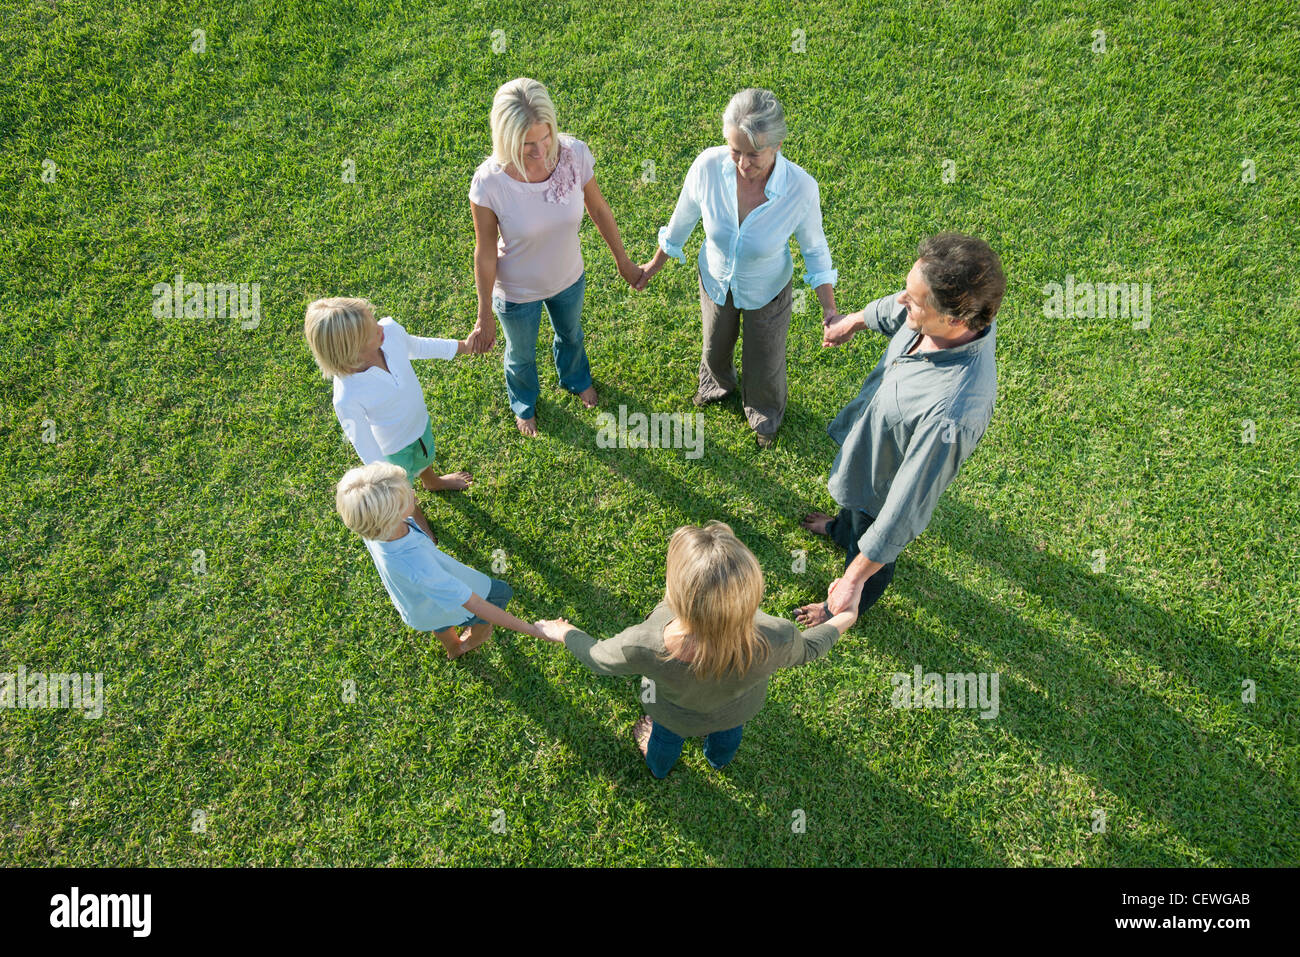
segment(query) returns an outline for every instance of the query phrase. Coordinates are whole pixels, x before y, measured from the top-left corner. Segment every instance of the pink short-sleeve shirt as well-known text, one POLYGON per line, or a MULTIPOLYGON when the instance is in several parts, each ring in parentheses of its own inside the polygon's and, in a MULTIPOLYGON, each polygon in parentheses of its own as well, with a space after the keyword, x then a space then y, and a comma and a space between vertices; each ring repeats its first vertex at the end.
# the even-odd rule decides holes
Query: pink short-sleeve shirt
POLYGON ((575 283, 584 271, 578 232, 585 208, 583 190, 594 173, 594 157, 584 142, 561 134, 558 161, 550 177, 543 182, 527 183, 514 180, 490 157, 475 171, 468 194, 472 203, 492 209, 499 222, 497 279, 492 294, 509 302, 529 302, 552 297, 575 283))

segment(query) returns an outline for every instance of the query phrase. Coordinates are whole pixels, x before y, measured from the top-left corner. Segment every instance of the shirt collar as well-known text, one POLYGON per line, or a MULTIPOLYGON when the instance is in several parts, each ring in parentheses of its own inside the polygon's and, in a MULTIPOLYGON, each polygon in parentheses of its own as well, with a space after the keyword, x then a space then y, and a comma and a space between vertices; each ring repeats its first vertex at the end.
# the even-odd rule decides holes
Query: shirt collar
POLYGON ((413 518, 409 517, 404 520, 409 532, 399 538, 392 540, 375 539, 371 541, 389 554, 415 549, 419 549, 421 544, 420 538, 429 538, 418 525, 413 518))
MULTIPOLYGON (((955 347, 921 353, 911 353, 907 358, 917 358, 935 362, 947 362, 969 357, 987 350, 991 351, 994 347, 996 335, 996 319, 972 340, 955 347)), ((908 339, 909 347, 913 340, 908 339)))
MULTIPOLYGON (((790 174, 789 169, 789 162, 779 150, 773 170, 765 185, 765 194, 770 200, 783 196, 787 191, 790 174)), ((725 148, 720 157, 723 167, 723 176, 733 195, 738 173, 735 165, 731 160, 725 148)))

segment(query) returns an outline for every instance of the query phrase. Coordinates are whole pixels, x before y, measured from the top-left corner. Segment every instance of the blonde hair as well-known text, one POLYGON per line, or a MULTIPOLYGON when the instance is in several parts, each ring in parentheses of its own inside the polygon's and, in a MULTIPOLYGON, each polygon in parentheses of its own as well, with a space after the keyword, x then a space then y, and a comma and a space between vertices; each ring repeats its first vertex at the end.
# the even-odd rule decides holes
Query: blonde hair
POLYGON ((704 527, 684 526, 676 530, 668 547, 665 600, 690 642, 693 655, 689 667, 698 678, 717 679, 733 674, 742 676, 758 660, 766 657, 771 649, 753 621, 762 598, 764 583, 761 567, 752 552, 737 539, 728 525, 715 521, 704 527))
POLYGON ((374 321, 373 307, 368 300, 358 298, 336 297, 316 300, 308 306, 304 323, 304 334, 324 378, 341 377, 352 374, 371 335, 370 323, 374 321))
POLYGON ((527 78, 517 78, 500 86, 494 96, 491 114, 491 128, 493 147, 492 159, 500 166, 513 165, 516 171, 527 180, 524 152, 524 145, 529 129, 539 123, 547 124, 551 134, 551 142, 544 160, 547 170, 555 168, 559 150, 559 136, 555 108, 546 87, 538 81, 527 78))
POLYGON ((363 538, 375 540, 382 538, 402 520, 410 505, 411 487, 403 467, 387 462, 375 462, 368 465, 351 469, 339 481, 336 492, 336 509, 346 526, 363 538))

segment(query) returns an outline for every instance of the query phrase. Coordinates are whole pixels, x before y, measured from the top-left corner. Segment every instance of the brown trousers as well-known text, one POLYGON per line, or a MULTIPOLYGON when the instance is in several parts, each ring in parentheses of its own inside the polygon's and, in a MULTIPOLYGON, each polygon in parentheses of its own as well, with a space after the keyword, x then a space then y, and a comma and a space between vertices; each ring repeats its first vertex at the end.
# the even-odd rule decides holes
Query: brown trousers
POLYGON ((699 395, 708 401, 719 398, 737 389, 737 379, 734 363, 735 346, 741 330, 741 316, 743 312, 744 335, 742 344, 743 404, 748 424, 757 434, 775 434, 782 422, 787 402, 786 351, 792 304, 792 280, 769 303, 756 309, 739 310, 729 289, 724 305, 715 304, 706 292, 701 278, 699 286, 703 323, 703 345, 699 371, 699 395))

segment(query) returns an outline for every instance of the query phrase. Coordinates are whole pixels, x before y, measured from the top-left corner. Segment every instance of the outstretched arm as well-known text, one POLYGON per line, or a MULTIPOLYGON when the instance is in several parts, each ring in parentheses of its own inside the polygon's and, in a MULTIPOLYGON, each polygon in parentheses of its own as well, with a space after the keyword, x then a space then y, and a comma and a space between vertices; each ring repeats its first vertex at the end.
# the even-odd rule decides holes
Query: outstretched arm
POLYGON ((692 164, 685 178, 673 213, 668 224, 659 230, 656 252, 654 257, 642 266, 644 273, 639 288, 644 288, 649 279, 663 267, 669 257, 685 262, 683 246, 702 217, 702 207, 699 199, 705 154, 701 153, 692 164))
POLYGON ((795 235, 806 270, 803 279, 814 289, 823 311, 823 324, 827 325, 839 318, 833 288, 838 278, 838 271, 834 268, 828 243, 824 233, 820 202, 820 193, 817 185, 814 181, 806 198, 805 213, 795 229, 795 235))
POLYGON ((839 316, 824 322, 824 333, 823 346, 835 346, 848 343, 859 330, 870 329, 892 337, 906 320, 906 307, 897 302, 899 293, 879 298, 857 312, 839 316))
POLYGON ((857 602, 861 592, 861 585, 854 594, 850 610, 836 614, 826 622, 803 631, 797 643, 793 645, 791 659, 787 666, 802 665, 826 654, 839 638, 843 636, 857 620, 857 602))
POLYGON ((641 674, 643 667, 630 660, 631 647, 624 639, 624 633, 603 641, 598 641, 563 619, 537 622, 547 640, 565 645, 589 670, 601 675, 641 674))
POLYGON ((584 188, 584 199, 587 211, 614 256, 620 274, 634 289, 640 283, 642 276, 642 269, 633 262, 626 251, 612 211, 600 190, 594 174, 584 188))
POLYGON ((539 638, 545 638, 545 635, 537 625, 525 622, 509 612, 496 606, 477 595, 472 595, 463 605, 470 613, 494 625, 510 629, 517 632, 539 638))

